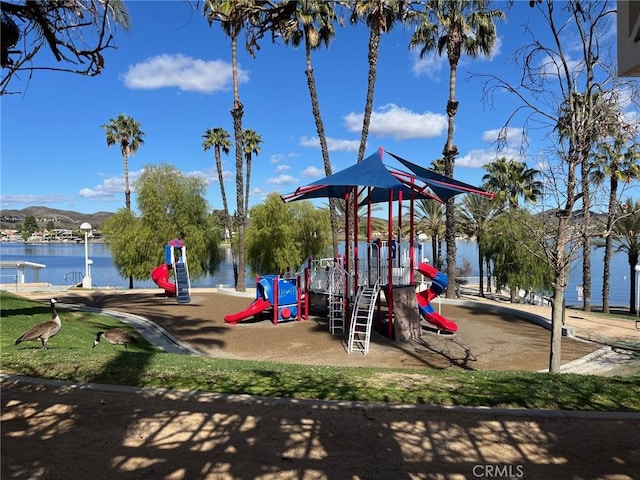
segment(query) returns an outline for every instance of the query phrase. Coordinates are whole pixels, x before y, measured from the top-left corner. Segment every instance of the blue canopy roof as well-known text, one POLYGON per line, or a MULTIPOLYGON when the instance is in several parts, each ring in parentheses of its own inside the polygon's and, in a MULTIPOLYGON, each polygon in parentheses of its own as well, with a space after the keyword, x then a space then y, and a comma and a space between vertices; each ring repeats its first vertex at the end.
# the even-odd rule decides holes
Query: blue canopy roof
POLYGON ((393 192, 392 200, 398 201, 402 192, 402 199, 410 200, 413 193, 413 199, 431 199, 444 203, 451 197, 463 193, 472 193, 484 195, 493 198, 493 194, 473 186, 426 169, 389 152, 386 152, 414 173, 410 174, 400 171, 392 172, 382 163, 382 156, 384 151, 381 147, 377 153, 372 154, 363 160, 343 170, 299 188, 292 194, 282 198, 286 201, 304 200, 318 198, 344 198, 357 187, 370 187, 371 190, 360 204, 366 204, 369 200, 373 203, 389 201, 389 191, 393 192), (415 180, 420 181, 426 185, 416 185, 415 180))
POLYGON ((435 171, 426 169, 387 151, 387 153, 397 160, 407 168, 413 172, 419 180, 423 181, 443 202, 456 195, 464 193, 473 193, 493 198, 494 194, 474 186, 454 179, 437 173, 435 171))
POLYGON ((383 150, 379 148, 378 152, 347 168, 303 187, 299 187, 287 200, 297 200, 327 197, 343 198, 355 187, 376 187, 386 192, 390 189, 402 189, 405 185, 393 175, 383 164, 381 158, 383 150))

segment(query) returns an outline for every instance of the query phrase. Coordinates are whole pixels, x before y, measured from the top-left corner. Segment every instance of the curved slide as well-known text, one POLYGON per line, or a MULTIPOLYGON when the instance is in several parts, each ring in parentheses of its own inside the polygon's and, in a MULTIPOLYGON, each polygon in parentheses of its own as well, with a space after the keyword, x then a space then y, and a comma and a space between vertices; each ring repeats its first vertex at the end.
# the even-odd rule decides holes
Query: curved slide
POLYGON ((152 270, 151 275, 152 280, 156 283, 159 287, 164 289, 167 296, 175 296, 176 292, 176 288, 175 284, 169 281, 169 266, 163 263, 157 267, 152 270))
POLYGON ((456 332, 458 328, 457 324, 452 321, 447 319, 436 312, 430 302, 445 290, 448 284, 448 277, 443 273, 439 271, 431 265, 425 263, 421 263, 418 267, 418 271, 432 280, 430 288, 422 292, 417 293, 416 296, 420 312, 427 321, 442 330, 450 332, 456 332))
POLYGON ((271 303, 263 298, 258 298, 250 304, 248 308, 244 310, 234 314, 229 314, 224 317, 224 321, 227 323, 235 324, 241 321, 254 316, 262 312, 271 307, 271 303))

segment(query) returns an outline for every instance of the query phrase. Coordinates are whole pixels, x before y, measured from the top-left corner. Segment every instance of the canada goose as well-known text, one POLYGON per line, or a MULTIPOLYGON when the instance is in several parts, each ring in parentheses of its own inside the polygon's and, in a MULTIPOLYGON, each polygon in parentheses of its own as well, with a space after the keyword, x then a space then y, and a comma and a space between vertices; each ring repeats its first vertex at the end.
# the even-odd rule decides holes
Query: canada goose
POLYGON ((59 301, 55 298, 51 298, 50 300, 52 319, 48 321, 37 324, 21 336, 15 341, 15 346, 22 342, 32 340, 40 340, 44 349, 48 349, 48 340, 59 332, 61 328, 61 320, 56 311, 55 304, 59 301))
POLYGON ((99 344, 102 336, 106 340, 112 345, 114 350, 116 345, 124 345, 126 350, 128 351, 127 344, 133 343, 137 343, 137 340, 135 336, 129 332, 123 329, 119 328, 113 328, 105 332, 101 331, 97 332, 96 338, 94 341, 93 348, 99 344))

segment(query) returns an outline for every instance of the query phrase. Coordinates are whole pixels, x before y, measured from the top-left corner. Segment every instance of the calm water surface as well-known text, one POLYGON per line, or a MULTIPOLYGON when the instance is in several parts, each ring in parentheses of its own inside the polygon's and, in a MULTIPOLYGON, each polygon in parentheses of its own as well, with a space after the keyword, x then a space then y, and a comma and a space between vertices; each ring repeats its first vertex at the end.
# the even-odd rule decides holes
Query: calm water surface
MULTIPOLYGON (((6 243, 0 242, 0 260, 27 261, 47 265, 39 272, 39 281, 57 285, 73 285, 81 282, 85 271, 84 243, 76 244, 40 244, 6 243)), ((103 287, 128 288, 129 280, 120 276, 114 266, 110 252, 104 243, 89 243, 89 257, 93 262, 91 269, 92 282, 95 287, 103 287)), ((612 258, 611 277, 610 306, 629 306, 630 285, 629 268, 626 255, 619 253, 612 258)), ((217 273, 205 277, 191 280, 192 287, 216 287, 221 285, 233 286, 233 273, 230 250, 225 248, 225 254, 217 273)), ((592 305, 601 305, 603 261, 604 249, 592 249, 592 305)), ((468 259, 472 267, 471 276, 477 276, 477 250, 475 241, 459 240, 457 246, 458 265, 468 259)), ((576 287, 582 283, 580 263, 576 263, 570 276, 566 296, 567 304, 580 304, 576 287)), ((0 283, 15 283, 16 269, 1 269, 0 274, 0 283)), ((134 281, 134 288, 157 288, 155 284, 150 278, 145 281, 134 281)), ((26 281, 31 282, 35 280, 33 271, 29 269, 26 273, 26 281)), ((247 275, 247 286, 252 276, 247 275)))

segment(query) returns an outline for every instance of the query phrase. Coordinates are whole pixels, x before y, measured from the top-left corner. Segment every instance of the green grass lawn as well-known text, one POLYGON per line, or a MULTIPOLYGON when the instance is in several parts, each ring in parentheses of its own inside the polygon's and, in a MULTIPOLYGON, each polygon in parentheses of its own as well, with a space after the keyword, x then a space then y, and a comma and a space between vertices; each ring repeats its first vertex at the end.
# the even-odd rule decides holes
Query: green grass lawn
POLYGON ((640 376, 612 377, 524 372, 474 371, 451 371, 420 369, 397 369, 315 366, 221 359, 164 353, 149 343, 132 329, 107 316, 58 308, 63 325, 59 334, 49 341, 49 349, 43 350, 39 341, 14 344, 15 339, 35 324, 50 319, 50 306, 4 292, 0 292, 0 329, 1 369, 3 373, 75 381, 237 394, 249 394, 304 399, 353 400, 369 402, 397 402, 417 404, 453 405, 598 411, 640 411, 640 376), (114 327, 127 328, 138 336, 138 343, 130 346, 127 353, 122 345, 114 348, 104 340, 94 349, 93 342, 98 331, 114 327))

